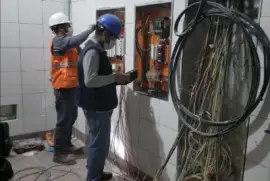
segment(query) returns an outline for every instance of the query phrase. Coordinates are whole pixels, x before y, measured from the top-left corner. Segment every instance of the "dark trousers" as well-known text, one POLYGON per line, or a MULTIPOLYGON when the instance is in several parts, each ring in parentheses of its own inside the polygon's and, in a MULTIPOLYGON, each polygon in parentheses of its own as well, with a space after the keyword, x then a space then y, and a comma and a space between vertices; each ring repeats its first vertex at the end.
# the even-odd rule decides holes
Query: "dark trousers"
POLYGON ((78 112, 76 104, 76 100, 77 90, 76 88, 70 88, 66 89, 54 89, 55 101, 55 106, 57 114, 57 120, 54 137, 55 137, 54 143, 55 145, 55 150, 63 151, 67 148, 71 146, 72 129, 75 122, 77 118, 78 112))
POLYGON ((105 163, 106 157, 108 156, 110 144, 111 122, 112 111, 100 112, 92 111, 88 110, 84 110, 84 112, 89 128, 89 141, 88 148, 87 169, 87 181, 101 181, 101 175, 103 171, 105 163))

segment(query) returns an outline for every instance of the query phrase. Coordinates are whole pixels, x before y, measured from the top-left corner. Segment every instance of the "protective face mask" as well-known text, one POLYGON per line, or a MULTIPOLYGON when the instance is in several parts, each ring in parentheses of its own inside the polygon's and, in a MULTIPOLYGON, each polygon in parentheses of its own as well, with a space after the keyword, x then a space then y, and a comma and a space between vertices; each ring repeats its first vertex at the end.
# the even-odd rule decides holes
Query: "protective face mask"
POLYGON ((104 43, 104 49, 108 50, 113 48, 115 46, 116 42, 115 40, 110 40, 110 42, 108 43, 104 43))
POLYGON ((73 28, 71 27, 68 28, 67 36, 72 36, 73 34, 73 28))

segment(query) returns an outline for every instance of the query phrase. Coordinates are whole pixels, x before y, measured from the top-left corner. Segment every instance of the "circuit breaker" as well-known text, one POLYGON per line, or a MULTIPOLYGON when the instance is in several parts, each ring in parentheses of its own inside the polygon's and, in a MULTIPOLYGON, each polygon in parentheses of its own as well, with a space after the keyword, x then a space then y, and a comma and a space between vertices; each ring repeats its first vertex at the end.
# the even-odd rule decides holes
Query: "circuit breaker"
POLYGON ((136 52, 135 56, 134 65, 138 71, 138 77, 134 84, 134 90, 152 97, 163 99, 168 99, 168 68, 170 59, 171 31, 171 3, 161 3, 163 4, 158 4, 136 7, 136 23, 135 38, 136 52))
POLYGON ((101 16, 108 13, 112 14, 118 17, 122 22, 122 29, 120 38, 116 40, 116 44, 112 49, 106 50, 107 52, 107 54, 112 64, 113 71, 116 72, 125 72, 124 68, 125 42, 124 36, 125 30, 125 9, 123 8, 119 8, 117 9, 109 9, 97 10, 97 19, 101 16))

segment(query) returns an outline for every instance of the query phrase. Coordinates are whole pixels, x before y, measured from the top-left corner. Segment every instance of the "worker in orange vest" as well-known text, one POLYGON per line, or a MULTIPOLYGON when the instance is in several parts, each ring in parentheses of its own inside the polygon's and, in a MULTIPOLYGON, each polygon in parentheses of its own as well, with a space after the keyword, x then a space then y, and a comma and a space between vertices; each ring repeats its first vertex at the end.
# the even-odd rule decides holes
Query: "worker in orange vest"
POLYGON ((54 152, 53 161, 62 164, 71 165, 76 163, 75 159, 73 154, 79 151, 73 144, 72 146, 71 140, 72 132, 72 128, 77 118, 77 111, 76 100, 78 80, 77 69, 78 53, 77 49, 88 37, 95 29, 95 25, 91 25, 87 30, 75 36, 72 36, 73 33, 70 20, 64 13, 60 12, 51 16, 49 20, 49 24, 50 28, 55 35, 55 37, 51 40, 50 44, 51 60, 51 83, 54 90, 55 100, 55 104, 57 115, 57 121, 54 136, 54 152))

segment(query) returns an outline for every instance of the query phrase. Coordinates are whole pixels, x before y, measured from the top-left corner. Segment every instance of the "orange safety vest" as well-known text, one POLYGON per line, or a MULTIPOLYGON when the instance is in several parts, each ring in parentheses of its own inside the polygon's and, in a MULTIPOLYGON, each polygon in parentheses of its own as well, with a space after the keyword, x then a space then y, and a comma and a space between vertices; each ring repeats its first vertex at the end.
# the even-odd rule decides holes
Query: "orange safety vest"
POLYGON ((78 53, 76 48, 72 48, 66 51, 64 55, 62 56, 54 56, 52 53, 52 41, 50 42, 51 58, 51 82, 52 86, 54 89, 67 88, 72 88, 77 87, 78 83, 77 65, 78 59, 78 53))

